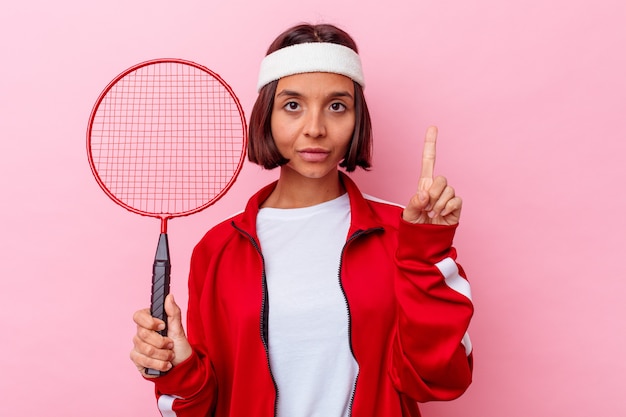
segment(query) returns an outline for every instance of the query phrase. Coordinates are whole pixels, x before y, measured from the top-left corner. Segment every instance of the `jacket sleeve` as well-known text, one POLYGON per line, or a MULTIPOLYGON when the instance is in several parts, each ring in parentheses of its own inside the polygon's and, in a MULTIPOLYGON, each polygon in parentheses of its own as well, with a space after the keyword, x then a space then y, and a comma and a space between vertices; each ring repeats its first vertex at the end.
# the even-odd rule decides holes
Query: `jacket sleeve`
POLYGON ((205 259, 199 253, 197 247, 192 256, 189 280, 189 299, 187 315, 187 337, 193 348, 192 356, 182 363, 173 368, 165 375, 151 380, 155 382, 155 389, 158 408, 163 416, 190 417, 211 416, 214 410, 216 395, 216 379, 208 355, 205 342, 206 332, 199 309, 199 300, 206 273, 205 259))
POLYGON ((472 348, 467 331, 473 312, 470 288, 464 272, 456 262, 456 252, 452 245, 456 226, 413 224, 401 220, 398 237, 399 241, 396 253, 397 273, 395 280, 395 288, 397 300, 397 322, 392 344, 390 363, 390 375, 397 390, 417 401, 449 400, 460 396, 472 382, 472 348))

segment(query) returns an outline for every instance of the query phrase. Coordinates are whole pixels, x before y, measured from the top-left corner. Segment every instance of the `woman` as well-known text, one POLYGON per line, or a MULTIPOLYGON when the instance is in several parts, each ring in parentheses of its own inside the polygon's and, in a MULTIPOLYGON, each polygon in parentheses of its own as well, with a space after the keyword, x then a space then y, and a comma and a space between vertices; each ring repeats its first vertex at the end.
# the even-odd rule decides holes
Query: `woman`
POLYGON ((443 176, 434 177, 436 128, 427 130, 418 190, 405 208, 362 195, 355 184, 339 167, 348 172, 371 165, 371 122, 363 94, 364 81, 356 45, 348 34, 332 25, 299 25, 284 32, 272 43, 262 63, 259 78, 259 95, 250 117, 249 160, 268 169, 279 168, 279 179, 252 196, 243 212, 212 228, 194 249, 191 262, 186 336, 181 323, 181 313, 172 296, 167 297, 168 337, 156 333, 165 326, 145 309, 134 314, 137 329, 131 358, 142 375, 147 367, 169 372, 152 380, 155 384, 159 407, 164 416, 325 416, 420 416, 416 402, 452 399, 462 394, 471 382, 472 365, 471 346, 466 333, 473 311, 469 287, 451 246, 463 203, 443 176))

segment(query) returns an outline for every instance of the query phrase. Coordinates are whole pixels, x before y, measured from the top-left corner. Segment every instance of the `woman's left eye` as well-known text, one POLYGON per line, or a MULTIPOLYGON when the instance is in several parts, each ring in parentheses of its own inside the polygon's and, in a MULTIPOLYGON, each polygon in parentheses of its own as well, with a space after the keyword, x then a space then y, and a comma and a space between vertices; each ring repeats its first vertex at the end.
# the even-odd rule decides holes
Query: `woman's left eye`
POLYGON ((330 109, 335 112, 339 112, 345 110, 346 108, 346 107, 343 103, 335 102, 330 105, 330 109))

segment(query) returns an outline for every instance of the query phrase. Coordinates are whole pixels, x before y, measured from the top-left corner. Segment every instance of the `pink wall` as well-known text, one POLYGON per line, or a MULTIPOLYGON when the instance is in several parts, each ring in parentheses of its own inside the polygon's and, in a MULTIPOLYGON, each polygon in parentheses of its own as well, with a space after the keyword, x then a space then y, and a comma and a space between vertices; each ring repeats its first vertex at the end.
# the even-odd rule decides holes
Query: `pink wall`
MULTIPOLYGON (((624 252, 626 228, 624 198, 626 135, 626 56, 624 52, 626 8, 624 0, 491 0, 289 1, 127 1, 35 1, 4 4, 0 17, 1 74, 0 93, 0 208, 3 219, 0 360, 0 416, 157 416, 150 385, 142 381, 128 358, 133 331, 132 312, 148 303, 151 265, 159 223, 130 214, 112 203, 100 190, 90 174, 84 144, 87 119, 100 90, 118 73, 136 62, 159 57, 178 57, 197 61, 220 73, 236 90, 248 115, 254 100, 257 67, 267 45, 280 30, 300 21, 337 22, 354 35, 361 48, 368 85, 366 91, 376 127, 375 169, 355 176, 365 192, 404 204, 416 186, 422 135, 429 123, 440 126, 438 172, 447 175, 466 202, 456 244, 471 279, 477 309, 471 332, 475 349, 475 383, 459 401, 424 405, 425 417, 625 416, 626 360, 624 252)), ((187 263, 191 248, 209 226, 242 207, 248 195, 275 176, 248 164, 230 194, 206 212, 169 223, 174 264, 173 290, 185 304, 187 263)))

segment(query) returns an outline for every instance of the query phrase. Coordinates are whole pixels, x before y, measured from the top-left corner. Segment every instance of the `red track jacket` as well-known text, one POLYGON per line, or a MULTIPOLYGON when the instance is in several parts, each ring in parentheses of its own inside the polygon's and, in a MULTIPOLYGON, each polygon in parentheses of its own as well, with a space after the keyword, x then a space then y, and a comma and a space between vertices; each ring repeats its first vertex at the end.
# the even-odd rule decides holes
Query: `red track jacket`
MULTIPOLYGON (((401 220, 402 207, 364 197, 349 177, 341 173, 341 178, 348 192, 351 206, 351 225, 342 256, 339 277, 345 296, 350 326, 351 348, 360 369, 351 406, 351 417, 420 417, 416 402, 454 399, 463 393, 471 383, 472 367, 471 347, 466 333, 473 311, 468 283, 456 261, 456 253, 452 243, 456 227, 412 224, 401 220)), ((259 245, 255 227, 258 208, 274 188, 272 183, 250 198, 245 211, 218 225, 206 234, 194 249, 190 267, 187 333, 195 352, 188 360, 172 369, 167 375, 154 379, 159 408, 164 417, 274 417, 278 393, 272 376, 268 356, 267 316, 269 305, 265 281, 262 249, 259 245)))

